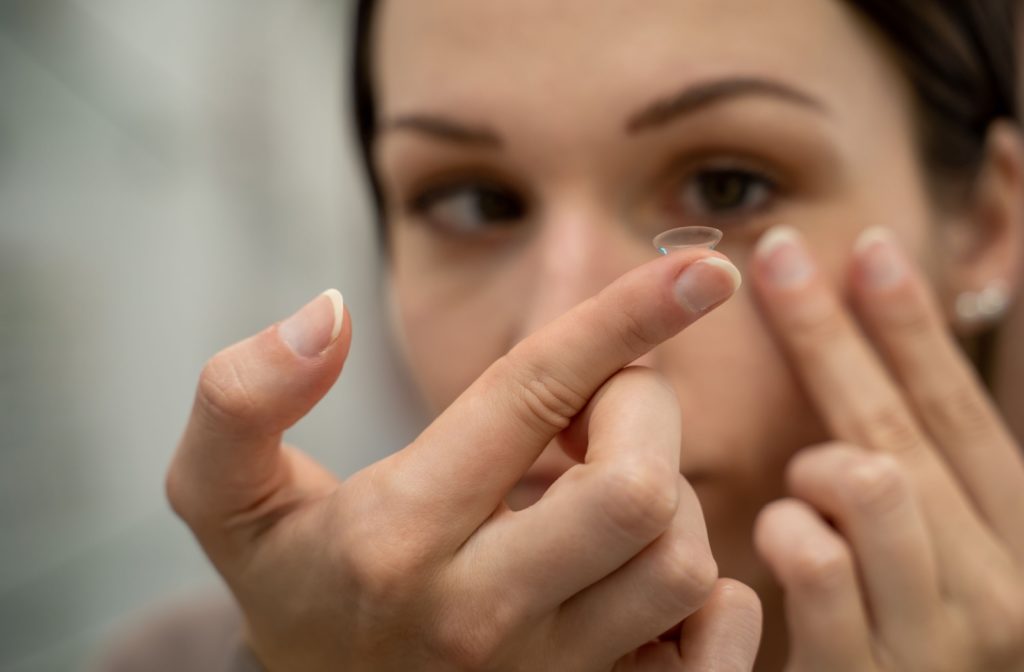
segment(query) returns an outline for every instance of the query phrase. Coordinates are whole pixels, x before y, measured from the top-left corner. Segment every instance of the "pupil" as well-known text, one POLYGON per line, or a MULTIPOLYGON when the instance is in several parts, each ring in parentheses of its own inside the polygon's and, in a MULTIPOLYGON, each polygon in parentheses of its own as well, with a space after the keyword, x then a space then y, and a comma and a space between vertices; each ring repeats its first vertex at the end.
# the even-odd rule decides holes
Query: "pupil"
POLYGON ((490 190, 481 190, 478 195, 478 208, 483 219, 490 221, 513 220, 522 216, 522 209, 514 198, 509 197, 501 192, 490 190))
POLYGON ((723 208, 735 207, 741 204, 746 191, 747 184, 744 176, 739 173, 726 173, 706 177, 704 185, 704 191, 710 206, 717 208, 723 208))

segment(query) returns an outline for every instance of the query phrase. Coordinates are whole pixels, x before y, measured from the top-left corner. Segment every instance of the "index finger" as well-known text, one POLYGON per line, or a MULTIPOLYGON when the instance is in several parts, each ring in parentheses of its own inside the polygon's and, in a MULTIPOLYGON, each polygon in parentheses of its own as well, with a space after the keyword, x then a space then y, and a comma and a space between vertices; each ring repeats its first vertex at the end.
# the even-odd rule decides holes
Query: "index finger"
POLYGON ((473 530, 490 515, 551 440, 585 407, 589 399, 611 376, 728 299, 740 285, 740 273, 723 255, 705 250, 683 250, 638 267, 526 339, 488 368, 413 444, 399 454, 404 495, 411 496, 417 509, 434 513, 448 530, 460 535, 473 530))
POLYGON ((883 229, 871 229, 863 236, 856 249, 854 295, 859 312, 907 393, 922 422, 984 516, 1020 556, 1024 558, 1024 522, 1020 519, 1024 506, 1024 459, 975 372, 949 333, 935 299, 890 232, 883 229))
POLYGON ((755 283, 761 301, 820 415, 835 438, 875 451, 891 454, 906 467, 921 500, 943 577, 959 575, 955 568, 996 549, 969 500, 940 456, 892 375, 862 333, 817 264, 797 230, 781 227, 768 232, 758 245, 753 264, 755 283))

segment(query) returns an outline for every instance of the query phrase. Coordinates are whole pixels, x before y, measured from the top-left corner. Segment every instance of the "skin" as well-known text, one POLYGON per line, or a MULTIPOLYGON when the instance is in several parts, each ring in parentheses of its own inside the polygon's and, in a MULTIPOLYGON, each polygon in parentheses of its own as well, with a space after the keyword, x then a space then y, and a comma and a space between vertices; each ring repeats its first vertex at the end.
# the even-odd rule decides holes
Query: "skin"
MULTIPOLYGON (((1001 331, 998 358, 1001 368, 995 387, 1004 414, 1019 440, 1024 437, 1024 347, 1020 346, 1024 339, 1024 305, 1018 300, 1007 319, 1006 324, 1001 331)), ((1024 19, 1019 16, 1017 30, 1018 40, 1024 39, 1024 19)), ((1024 76, 1024 67, 1020 67, 1018 73, 1019 79, 1024 76)), ((1024 96, 1024 85, 1019 84, 1018 89, 1024 96)))
MULTIPOLYGON (((1015 280, 1021 231, 1022 149, 1016 127, 994 124, 970 201, 953 207, 932 202, 918 157, 908 87, 884 45, 839 2, 706 0, 523 0, 516 2, 386 0, 374 40, 382 128, 374 155, 387 202, 393 311, 410 368, 437 417, 412 444, 341 482, 280 439, 332 387, 349 355, 353 320, 326 297, 211 358, 200 377, 195 406, 167 477, 168 497, 227 582, 246 616, 249 644, 269 670, 374 669, 747 670, 753 667, 765 615, 758 667, 791 670, 1024 669, 1024 468, 1020 453, 952 339, 949 308, 959 293, 1015 280), (713 224, 727 233, 719 252, 690 250, 657 257, 649 239, 664 228, 713 224), (708 209, 707 172, 743 174, 742 207, 708 209), (486 207, 520 214, 481 230, 479 201, 453 189, 484 181, 503 195, 486 207), (678 100, 686 90, 685 114, 644 113, 655 101, 678 100), (730 258, 747 279, 738 293, 730 258)), ((734 181, 709 192, 735 196, 734 181)))
MULTIPOLYGON (((411 368, 432 408, 442 409, 511 345, 651 256, 650 237, 664 227, 711 224, 727 232, 721 250, 744 269, 758 237, 779 221, 803 230, 838 285, 855 235, 871 224, 890 225, 919 257, 934 259, 927 232, 932 219, 912 147, 906 88, 880 48, 838 3, 786 2, 754 7, 745 3, 673 2, 650 3, 641 13, 628 3, 604 3, 600 9, 568 6, 551 18, 548 3, 470 5, 474 3, 386 3, 380 20, 378 85, 383 119, 430 112, 499 130, 507 146, 499 152, 458 146, 410 132, 385 132, 378 146, 378 168, 390 203, 391 276, 411 368), (402 211, 402 203, 432 176, 479 165, 505 176, 536 201, 534 217, 517 232, 487 246, 446 238, 402 211), (712 219, 687 210, 677 195, 708 154, 711 161, 735 161, 780 175, 788 190, 761 215, 712 219), (739 96, 633 138, 620 130, 636 111, 702 81, 757 76, 792 85, 821 103, 825 111, 762 95, 739 96), (600 76, 580 77, 580 63, 600 76), (522 49, 522 35, 529 33, 531 49, 522 49)), ((724 574, 752 578, 761 570, 749 551, 749 528, 760 505, 781 493, 781 471, 796 446, 808 446, 825 436, 748 290, 740 293, 714 319, 658 348, 643 362, 666 374, 679 398, 686 424, 681 469, 701 494, 724 574)), ((536 466, 537 486, 525 483, 512 502, 522 507, 570 462, 553 446, 536 466)))
POLYGON ((1024 335, 1024 307, 1018 302, 1009 317, 1008 327, 1000 334, 1000 347, 998 357, 1000 364, 1000 371, 997 382, 997 389, 1004 414, 1018 439, 1024 436, 1024 413, 1021 409, 1024 404, 1024 352, 1020 346, 1022 333, 1024 335))
MULTIPOLYGON (((432 407, 444 409, 488 364, 528 334, 650 256, 648 223, 719 226, 727 235, 720 250, 747 270, 758 237, 780 221, 801 231, 837 293, 850 294, 849 262, 854 239, 869 226, 885 226, 924 269, 946 307, 958 291, 1015 274, 1016 261, 994 250, 1019 236, 1017 203, 1004 206, 999 222, 983 222, 975 209, 940 210, 928 196, 924 172, 917 158, 909 89, 881 42, 840 2, 717 2, 591 3, 546 3, 403 2, 391 0, 378 20, 376 81, 382 120, 427 114, 501 135, 501 148, 454 142, 413 127, 385 130, 377 146, 377 167, 387 196, 393 290, 409 365, 432 407), (489 177, 529 199, 532 209, 507 231, 476 236, 445 235, 444 208, 431 218, 405 207, 432 179, 489 177), (703 161, 734 160, 781 175, 786 187, 763 212, 715 219, 671 200, 703 161), (729 77, 761 77, 788 84, 818 101, 819 110, 766 95, 736 96, 633 138, 620 130, 638 109, 699 83, 729 77), (963 234, 985 250, 968 264, 956 239, 963 234), (663 176, 674 160, 692 164, 686 169, 663 176)), ((713 318, 660 346, 641 362, 665 374, 679 397, 685 425, 680 467, 700 495, 720 571, 757 587, 767 603, 775 601, 772 578, 751 547, 751 525, 763 505, 785 494, 784 470, 796 451, 834 437, 822 421, 749 285, 713 318)), ((519 508, 535 500, 555 475, 574 463, 553 443, 508 501, 519 508)), ((764 655, 782 655, 768 636, 764 655)))

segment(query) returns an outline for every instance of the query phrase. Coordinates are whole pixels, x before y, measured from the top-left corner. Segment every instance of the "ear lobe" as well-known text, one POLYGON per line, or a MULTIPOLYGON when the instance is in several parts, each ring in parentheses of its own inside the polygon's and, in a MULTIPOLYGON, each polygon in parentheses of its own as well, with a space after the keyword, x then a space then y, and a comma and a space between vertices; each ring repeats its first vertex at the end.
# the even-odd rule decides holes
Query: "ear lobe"
POLYGON ((946 269, 944 302, 960 332, 967 335, 985 325, 963 311, 965 305, 970 306, 972 297, 1003 292, 1008 300, 1016 292, 1020 279, 1022 257, 1024 253, 1024 142, 1020 129, 1014 122, 999 120, 989 127, 985 155, 967 206, 943 240, 942 258, 946 269))

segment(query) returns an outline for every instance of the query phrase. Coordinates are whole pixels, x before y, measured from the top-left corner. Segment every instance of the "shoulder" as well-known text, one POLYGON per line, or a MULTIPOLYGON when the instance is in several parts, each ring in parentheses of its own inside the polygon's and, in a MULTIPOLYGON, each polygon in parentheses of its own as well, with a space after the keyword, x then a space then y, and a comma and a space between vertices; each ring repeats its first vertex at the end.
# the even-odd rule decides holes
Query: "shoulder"
POLYGON ((242 618, 238 609, 229 596, 220 593, 182 602, 160 608, 143 615, 117 634, 107 646, 96 668, 96 672, 178 672, 185 670, 200 672, 258 672, 262 669, 244 643, 242 618))

